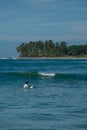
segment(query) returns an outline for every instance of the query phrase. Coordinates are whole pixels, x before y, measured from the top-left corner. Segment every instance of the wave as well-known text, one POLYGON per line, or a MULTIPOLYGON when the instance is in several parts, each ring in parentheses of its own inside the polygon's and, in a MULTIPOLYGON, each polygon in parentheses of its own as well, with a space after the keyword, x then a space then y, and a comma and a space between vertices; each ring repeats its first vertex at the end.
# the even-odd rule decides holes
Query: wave
POLYGON ((6 74, 16 76, 21 76, 26 77, 24 76, 31 77, 55 77, 55 73, 48 73, 34 72, 6 72, 3 74, 6 74))
POLYGON ((63 79, 72 80, 86 80, 87 82, 87 74, 77 74, 73 73, 75 74, 71 73, 56 73, 55 78, 63 79))
POLYGON ((34 78, 32 77, 37 78, 45 77, 43 78, 47 77, 56 79, 60 79, 71 80, 86 80, 87 82, 87 74, 77 74, 73 73, 75 74, 69 73, 53 73, 39 72, 4 72, 2 73, 8 75, 12 76, 25 77, 31 77, 34 78))
POLYGON ((37 73, 42 76, 54 77, 56 74, 57 73, 37 73))
POLYGON ((7 72, 3 74, 6 74, 15 76, 19 76, 26 77, 24 76, 29 77, 35 76, 33 77, 38 77, 38 73, 36 72, 7 72))

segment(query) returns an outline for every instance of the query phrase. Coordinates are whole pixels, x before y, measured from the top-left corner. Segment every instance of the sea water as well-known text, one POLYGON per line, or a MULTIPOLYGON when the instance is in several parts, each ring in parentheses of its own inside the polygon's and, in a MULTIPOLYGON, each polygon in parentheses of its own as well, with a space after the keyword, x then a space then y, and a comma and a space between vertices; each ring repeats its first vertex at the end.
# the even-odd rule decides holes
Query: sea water
POLYGON ((85 59, 31 59, 0 59, 0 130, 87 130, 87 60, 85 59), (35 87, 32 89, 23 89, 23 86, 26 81, 28 81, 29 85, 33 85, 35 87))

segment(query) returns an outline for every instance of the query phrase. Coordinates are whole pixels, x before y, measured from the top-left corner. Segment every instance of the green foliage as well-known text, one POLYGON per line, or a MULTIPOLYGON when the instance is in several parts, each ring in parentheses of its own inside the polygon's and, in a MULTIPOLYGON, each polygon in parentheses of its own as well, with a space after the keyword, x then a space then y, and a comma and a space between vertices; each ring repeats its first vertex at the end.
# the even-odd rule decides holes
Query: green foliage
POLYGON ((66 55, 70 56, 74 56, 87 55, 87 45, 77 45, 79 46, 75 45, 67 46, 66 42, 65 41, 59 42, 61 43, 56 42, 56 43, 51 40, 46 41, 48 40, 44 41, 45 42, 41 41, 37 41, 33 42, 35 41, 31 41, 28 43, 23 43, 19 46, 16 48, 17 52, 21 53, 20 54, 20 57, 53 57, 64 56, 68 56, 66 55))
POLYGON ((79 46, 75 45, 71 45, 73 46, 69 46, 68 49, 68 55, 76 56, 81 55, 87 54, 87 45, 77 45, 79 46))

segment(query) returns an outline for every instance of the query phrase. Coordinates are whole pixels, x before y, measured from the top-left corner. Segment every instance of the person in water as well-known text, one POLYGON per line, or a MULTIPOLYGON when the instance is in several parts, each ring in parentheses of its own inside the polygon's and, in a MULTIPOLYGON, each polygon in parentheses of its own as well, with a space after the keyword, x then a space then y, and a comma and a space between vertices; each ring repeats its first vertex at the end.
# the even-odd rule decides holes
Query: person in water
POLYGON ((29 81, 25 82, 24 87, 23 88, 27 89, 29 87, 28 82, 29 81))

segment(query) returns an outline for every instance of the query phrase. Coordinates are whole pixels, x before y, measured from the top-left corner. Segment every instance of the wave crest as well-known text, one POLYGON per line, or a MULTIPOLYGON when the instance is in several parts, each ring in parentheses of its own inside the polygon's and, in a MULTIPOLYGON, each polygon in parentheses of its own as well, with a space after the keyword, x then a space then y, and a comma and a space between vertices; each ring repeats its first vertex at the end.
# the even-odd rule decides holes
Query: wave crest
POLYGON ((3 74, 11 76, 24 77, 22 78, 27 77, 38 78, 42 77, 46 78, 44 77, 50 77, 56 79, 69 80, 83 80, 87 81, 87 74, 77 74, 73 73, 75 74, 69 73, 52 73, 48 72, 50 73, 42 72, 7 72, 3 73, 0 73, 2 75, 3 74))
POLYGON ((42 76, 54 77, 55 75, 55 73, 37 73, 42 76))

